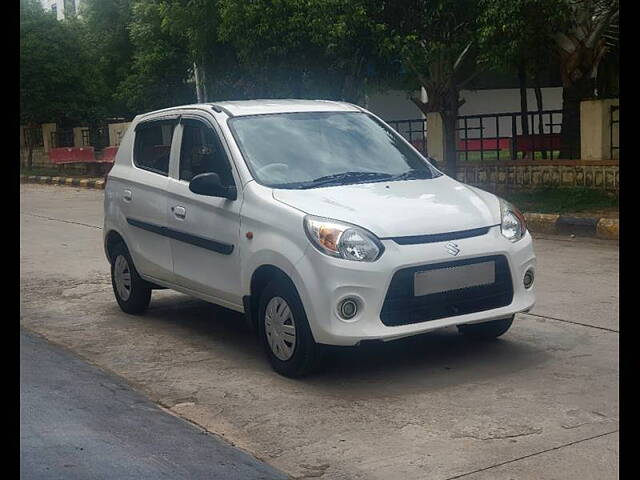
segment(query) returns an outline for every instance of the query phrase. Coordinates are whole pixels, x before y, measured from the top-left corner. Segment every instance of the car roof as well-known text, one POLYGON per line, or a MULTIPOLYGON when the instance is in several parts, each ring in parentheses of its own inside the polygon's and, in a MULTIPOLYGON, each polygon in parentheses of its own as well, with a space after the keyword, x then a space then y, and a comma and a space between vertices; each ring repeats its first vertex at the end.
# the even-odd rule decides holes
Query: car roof
POLYGON ((195 108, 217 108, 225 112, 230 116, 240 116, 264 114, 306 112, 341 111, 360 111, 360 108, 350 103, 326 100, 282 99, 258 99, 254 100, 225 101, 178 106, 147 113, 142 115, 141 117, 163 113, 168 113, 182 109, 195 108))

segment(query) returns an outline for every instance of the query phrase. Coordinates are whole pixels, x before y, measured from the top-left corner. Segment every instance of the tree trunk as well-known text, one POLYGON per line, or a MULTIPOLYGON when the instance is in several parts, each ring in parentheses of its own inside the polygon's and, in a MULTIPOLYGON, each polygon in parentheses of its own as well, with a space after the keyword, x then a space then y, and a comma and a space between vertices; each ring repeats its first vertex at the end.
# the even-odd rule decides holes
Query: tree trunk
POLYGON ((33 146, 32 142, 29 142, 28 147, 27 165, 26 166, 28 170, 31 170, 33 165, 33 146))
MULTIPOLYGON (((536 100, 538 115, 538 134, 544 134, 544 129, 543 118, 542 113, 543 109, 542 90, 541 90, 539 77, 536 74, 534 89, 536 100)), ((547 152, 544 148, 541 153, 543 159, 547 159, 547 152)))
MULTIPOLYGON (((527 92, 526 71, 523 63, 518 68, 518 75, 520 95, 521 113, 521 119, 522 135, 528 135, 530 131, 529 128, 527 112, 528 112, 527 92)), ((514 131, 514 136, 516 133, 514 131)))
POLYGON ((196 87, 197 103, 204 103, 207 101, 206 97, 206 93, 204 85, 204 73, 195 61, 194 64, 194 74, 196 87))
POLYGON ((33 166, 33 154, 35 139, 33 133, 34 129, 38 127, 35 123, 29 122, 27 125, 27 129, 24 134, 26 143, 28 148, 28 152, 26 164, 26 169, 31 170, 33 166))
POLYGON ((446 170, 448 175, 455 179, 457 176, 457 120, 458 112, 456 108, 454 112, 449 111, 441 112, 443 123, 445 140, 444 143, 444 153, 446 170))
POLYGON ((428 99, 426 103, 420 99, 413 97, 410 98, 418 108, 425 114, 437 112, 441 114, 443 123, 444 145, 444 154, 445 170, 452 178, 456 178, 457 174, 457 126, 459 107, 465 101, 460 101, 458 89, 450 86, 442 89, 433 89, 427 92, 428 99))
POLYGON ((560 159, 580 159, 580 102, 583 100, 592 96, 593 90, 592 79, 586 76, 583 76, 571 85, 563 87, 563 98, 560 159))

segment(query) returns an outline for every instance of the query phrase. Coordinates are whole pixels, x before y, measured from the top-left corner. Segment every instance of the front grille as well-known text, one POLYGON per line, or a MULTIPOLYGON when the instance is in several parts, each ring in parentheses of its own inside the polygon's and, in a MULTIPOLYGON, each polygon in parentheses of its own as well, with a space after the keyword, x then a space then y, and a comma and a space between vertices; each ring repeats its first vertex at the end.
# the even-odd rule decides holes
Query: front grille
POLYGON ((480 236, 487 234, 492 226, 490 226, 472 229, 438 234, 431 234, 410 236, 398 237, 391 237, 390 239, 400 245, 409 245, 431 243, 435 243, 480 236))
POLYGON ((382 323, 387 326, 394 326, 410 324, 493 309, 509 305, 513 297, 513 285, 507 259, 502 255, 496 255, 401 269, 395 273, 390 284, 380 315, 382 323), (495 261, 495 283, 419 296, 414 296, 414 273, 435 269, 447 268, 491 261, 495 261))

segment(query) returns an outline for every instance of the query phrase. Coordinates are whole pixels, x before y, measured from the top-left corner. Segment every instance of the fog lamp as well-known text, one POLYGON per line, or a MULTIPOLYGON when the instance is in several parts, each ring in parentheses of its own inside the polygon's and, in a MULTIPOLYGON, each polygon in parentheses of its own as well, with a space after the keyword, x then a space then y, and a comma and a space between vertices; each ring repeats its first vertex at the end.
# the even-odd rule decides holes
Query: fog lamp
POLYGON ((534 273, 532 269, 529 269, 525 274, 523 279, 523 283, 525 288, 528 289, 533 285, 534 281, 534 273))
POLYGON ((358 305, 356 301, 352 299, 346 299, 341 301, 338 309, 340 316, 344 319, 348 320, 353 318, 357 313, 358 309, 358 305))

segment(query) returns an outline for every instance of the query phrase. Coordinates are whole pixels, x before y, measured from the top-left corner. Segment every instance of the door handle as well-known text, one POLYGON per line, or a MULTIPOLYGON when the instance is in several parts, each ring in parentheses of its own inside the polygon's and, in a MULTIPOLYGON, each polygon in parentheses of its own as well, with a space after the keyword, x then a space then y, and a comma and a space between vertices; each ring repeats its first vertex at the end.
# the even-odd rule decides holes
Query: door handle
POLYGON ((129 190, 124 190, 123 193, 123 199, 128 202, 132 200, 132 192, 129 190))
POLYGON ((171 207, 174 214, 177 218, 184 219, 186 216, 186 210, 184 207, 180 206, 171 207))

